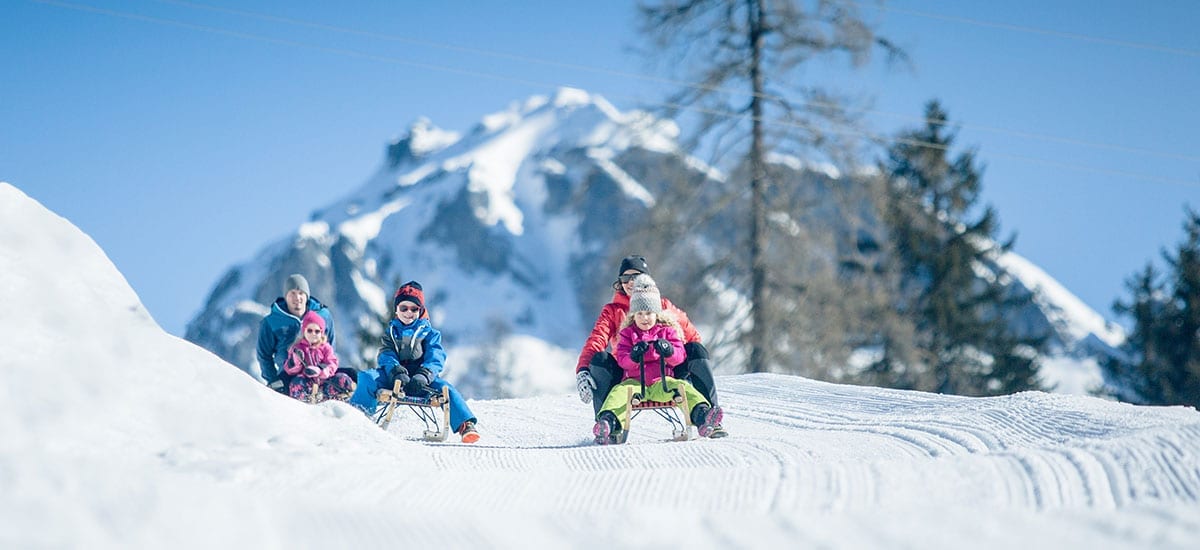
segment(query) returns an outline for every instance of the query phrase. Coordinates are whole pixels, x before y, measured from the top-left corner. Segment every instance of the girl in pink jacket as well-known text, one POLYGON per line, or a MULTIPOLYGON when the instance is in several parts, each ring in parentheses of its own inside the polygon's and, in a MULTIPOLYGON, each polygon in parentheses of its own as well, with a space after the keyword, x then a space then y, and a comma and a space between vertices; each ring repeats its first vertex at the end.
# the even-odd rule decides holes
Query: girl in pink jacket
POLYGON ((665 375, 666 390, 660 381, 664 378, 663 368, 672 369, 686 359, 680 325, 669 311, 663 311, 660 294, 654 281, 648 274, 639 274, 633 281, 629 311, 622 324, 616 349, 616 359, 624 374, 623 380, 610 391, 600 408, 594 430, 596 444, 623 443, 626 436, 620 418, 628 418, 628 388, 632 387, 641 392, 643 381, 645 385, 644 401, 670 401, 676 388, 685 394, 688 403, 692 405, 689 414, 701 437, 708 437, 723 419, 723 411, 719 406, 715 407, 689 382, 665 375), (643 366, 645 379, 641 379, 643 366))
POLYGON ((332 399, 346 401, 354 389, 353 381, 345 373, 338 373, 338 360, 333 348, 327 341, 324 318, 310 309, 301 320, 301 330, 295 343, 289 348, 284 370, 291 379, 288 390, 290 396, 299 400, 309 400, 314 391, 319 392, 316 396, 317 401, 332 399))

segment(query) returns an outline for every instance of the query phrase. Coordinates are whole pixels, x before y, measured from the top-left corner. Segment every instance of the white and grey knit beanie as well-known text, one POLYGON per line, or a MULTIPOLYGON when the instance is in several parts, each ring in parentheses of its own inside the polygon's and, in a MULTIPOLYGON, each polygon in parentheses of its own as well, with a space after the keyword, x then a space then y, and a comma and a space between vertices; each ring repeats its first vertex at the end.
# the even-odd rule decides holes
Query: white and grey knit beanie
POLYGON ((651 276, 643 273, 638 275, 633 281, 633 286, 630 295, 630 312, 649 311, 657 313, 662 311, 661 300, 660 293, 655 282, 651 276))

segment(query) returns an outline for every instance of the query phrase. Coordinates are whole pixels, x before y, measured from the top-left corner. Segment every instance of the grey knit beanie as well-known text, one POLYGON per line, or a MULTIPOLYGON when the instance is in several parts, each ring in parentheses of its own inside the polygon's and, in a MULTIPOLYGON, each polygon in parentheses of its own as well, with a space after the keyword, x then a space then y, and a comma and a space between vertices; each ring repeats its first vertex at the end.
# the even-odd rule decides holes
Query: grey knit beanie
POLYGON ((649 311, 657 313, 662 311, 661 300, 660 293, 655 282, 649 274, 639 274, 633 281, 633 286, 630 295, 630 312, 635 313, 641 311, 649 311))
POLYGON ((307 281, 301 274, 292 274, 287 277, 284 284, 283 293, 285 294, 293 289, 297 289, 303 292, 307 295, 311 295, 307 281))

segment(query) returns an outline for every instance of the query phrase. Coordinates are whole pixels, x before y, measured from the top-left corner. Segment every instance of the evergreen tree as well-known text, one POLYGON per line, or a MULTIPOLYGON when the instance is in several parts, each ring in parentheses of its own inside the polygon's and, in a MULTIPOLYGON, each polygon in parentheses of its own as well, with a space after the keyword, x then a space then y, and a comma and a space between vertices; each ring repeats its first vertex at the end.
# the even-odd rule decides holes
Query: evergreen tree
POLYGON ((1009 249, 1013 243, 997 244, 994 236, 998 229, 996 212, 986 206, 976 220, 969 220, 981 192, 981 169, 976 166, 974 150, 963 152, 952 160, 948 157, 956 135, 947 129, 947 114, 935 100, 926 105, 924 128, 904 133, 889 150, 889 158, 881 169, 888 181, 884 217, 891 233, 895 268, 899 271, 898 310, 912 321, 911 341, 900 339, 898 334, 884 333, 882 358, 868 370, 868 375, 890 386, 966 395, 994 395, 1039 388, 1036 360, 1046 338, 1013 334, 1005 315, 1029 301, 1029 295, 1016 295, 1005 286, 1002 277, 982 277, 979 272, 1001 270, 993 258, 1009 249))
POLYGON ((1185 240, 1180 244, 1174 257, 1167 259, 1173 274, 1172 310, 1174 314, 1168 327, 1169 346, 1167 352, 1170 368, 1151 381, 1155 387, 1161 388, 1162 403, 1200 406, 1200 215, 1189 208, 1186 213, 1185 240))
POLYGON ((1158 338, 1167 332, 1159 325, 1167 319, 1163 311, 1170 303, 1165 300, 1163 286, 1158 280, 1160 275, 1152 264, 1147 264, 1144 270, 1126 281, 1126 288, 1132 295, 1130 302, 1117 301, 1112 308, 1118 315, 1132 317, 1133 328, 1126 341, 1124 348, 1134 360, 1109 358, 1104 365, 1109 385, 1108 393, 1124 401, 1143 403, 1147 401, 1146 395, 1150 394, 1145 382, 1148 377, 1143 374, 1143 370, 1162 362, 1163 353, 1158 338))
POLYGON ((1133 318, 1134 328, 1126 343, 1129 360, 1110 360, 1105 365, 1115 388, 1112 392, 1122 399, 1150 404, 1200 406, 1200 215, 1188 208, 1184 225, 1185 238, 1173 255, 1164 251, 1163 255, 1169 269, 1165 275, 1166 282, 1159 282, 1159 275, 1151 264, 1125 284, 1132 295, 1130 302, 1117 302, 1113 309, 1119 314, 1133 318))

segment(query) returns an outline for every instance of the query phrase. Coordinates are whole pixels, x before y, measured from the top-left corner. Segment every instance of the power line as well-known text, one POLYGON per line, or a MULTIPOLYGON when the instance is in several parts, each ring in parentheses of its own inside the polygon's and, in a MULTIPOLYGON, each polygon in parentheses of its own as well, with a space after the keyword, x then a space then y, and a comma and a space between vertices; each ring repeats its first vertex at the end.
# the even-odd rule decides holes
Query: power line
MULTIPOLYGON (((553 88, 563 85, 517 78, 497 74, 456 68, 348 49, 317 45, 293 40, 281 39, 194 23, 115 10, 59 0, 30 0, 35 2, 64 8, 151 23, 184 28, 226 36, 419 68, 544 88, 553 88)), ((615 75, 719 92, 722 90, 692 85, 656 77, 525 57, 423 41, 347 28, 225 8, 208 6, 182 0, 154 0, 161 3, 182 5, 322 29, 443 48, 477 54, 615 75)), ((1085 141, 1048 135, 994 128, 956 124, 961 128, 971 128, 1065 143, 1196 161, 1199 157, 1124 146, 1085 141)), ((1100 169, 1088 166, 989 151, 990 156, 1008 158, 1088 172, 1117 175, 1164 183, 1191 185, 1200 184, 1200 178, 1194 181, 1128 172, 1100 169)), ((624 99, 652 107, 667 108, 696 113, 751 120, 747 114, 709 109, 688 105, 646 102, 642 99, 618 94, 605 94, 610 97, 624 99)), ((915 142, 904 138, 888 137, 855 129, 842 129, 832 133, 866 138, 881 142, 907 143, 944 149, 941 144, 915 142)), ((807 129, 805 125, 769 120, 763 120, 769 125, 786 128, 807 129)), ((892 115, 911 119, 911 116, 877 111, 863 110, 862 112, 892 115)), ((751 95, 740 91, 731 93, 751 95)))
MULTIPOLYGON (((185 0, 152 0, 159 3, 176 5, 313 28, 389 41, 398 42, 515 61, 615 76, 655 83, 725 94, 751 96, 755 95, 739 90, 731 90, 654 76, 556 61, 441 43, 314 22, 237 9, 209 5, 185 0)), ((1045 141, 1188 161, 1200 162, 1200 155, 1190 155, 1052 135, 969 123, 960 123, 958 127, 981 131, 1002 134, 1007 134, 1026 139, 1037 139, 1045 141)), ((929 123, 935 122, 916 116, 869 109, 857 109, 860 113, 886 116, 929 123)), ((811 100, 808 105, 816 107, 838 107, 833 104, 811 100)), ((767 94, 758 94, 762 99, 777 100, 783 99, 767 94)))
POLYGON ((1173 47, 1094 36, 1085 34, 981 20, 967 17, 946 15, 942 14, 877 5, 872 7, 881 11, 913 16, 1010 31, 1069 39, 1158 52, 1200 58, 1200 50, 1173 47))
POLYGON ((231 14, 264 20, 388 41, 404 43, 502 59, 612 75, 616 76, 645 79, 679 85, 684 83, 639 74, 518 55, 495 51, 415 39, 407 37, 309 21, 237 9, 215 6, 182 0, 151 0, 155 2, 231 14))
POLYGON ((281 39, 205 25, 96 7, 57 0, 30 0, 34 2, 65 8, 151 23, 178 27, 232 37, 348 56, 403 65, 418 68, 511 82, 541 87, 554 86, 541 82, 514 78, 496 74, 454 68, 383 55, 368 53, 355 50, 316 45, 293 40, 281 39))
MULTIPOLYGON (((1026 162, 1098 174, 1127 177, 1167 184, 1193 186, 1200 185, 1200 174, 1193 180, 1175 178, 1068 163, 1047 159, 993 151, 988 151, 988 157, 1009 158, 1026 162)), ((900 137, 885 136, 877 133, 852 129, 834 129, 830 133, 859 137, 881 142, 898 143, 924 147, 937 150, 948 151, 947 145, 900 137)), ((696 107, 691 105, 660 103, 653 106, 673 108, 703 114, 709 114, 733 119, 738 118, 750 121, 754 119, 749 114, 696 107)), ((801 124, 789 123, 772 120, 762 120, 765 124, 778 128, 809 129, 801 124)))

